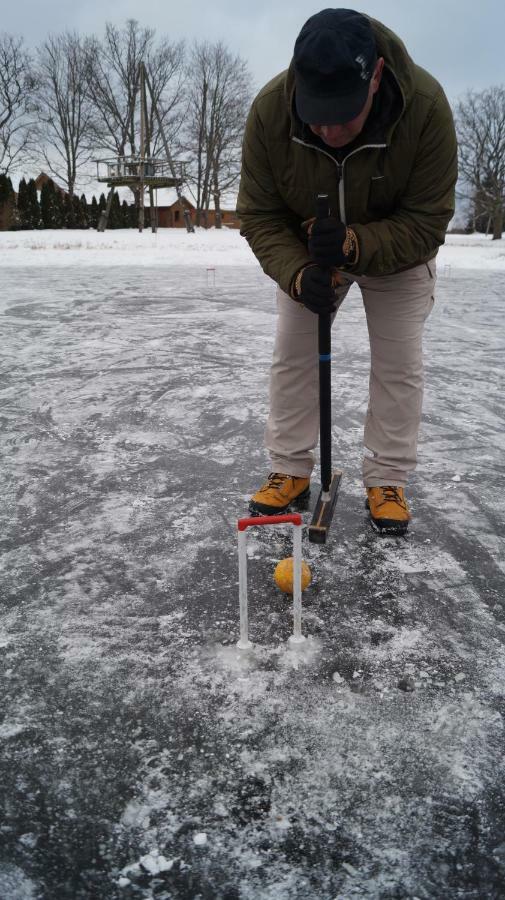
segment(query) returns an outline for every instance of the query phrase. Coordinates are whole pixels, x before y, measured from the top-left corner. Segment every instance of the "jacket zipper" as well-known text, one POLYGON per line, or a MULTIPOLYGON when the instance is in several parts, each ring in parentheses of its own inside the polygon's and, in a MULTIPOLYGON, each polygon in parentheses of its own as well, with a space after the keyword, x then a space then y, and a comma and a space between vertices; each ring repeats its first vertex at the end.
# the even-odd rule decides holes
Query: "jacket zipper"
POLYGON ((337 167, 338 178, 339 217, 341 222, 347 225, 345 205, 344 166, 346 161, 352 156, 364 149, 380 149, 388 147, 386 143, 362 145, 347 155, 340 163, 330 154, 315 145, 305 142, 298 138, 293 136, 292 140, 297 143, 309 148, 314 149, 326 156, 334 162, 337 167))

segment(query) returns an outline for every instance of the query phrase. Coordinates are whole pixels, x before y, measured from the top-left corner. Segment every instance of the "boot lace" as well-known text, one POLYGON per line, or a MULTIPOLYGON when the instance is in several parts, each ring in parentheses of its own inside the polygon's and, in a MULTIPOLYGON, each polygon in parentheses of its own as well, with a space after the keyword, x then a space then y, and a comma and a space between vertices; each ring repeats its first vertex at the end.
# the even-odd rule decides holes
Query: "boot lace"
POLYGON ((394 502, 403 508, 405 508, 405 504, 399 492, 398 487, 392 486, 381 486, 381 490, 383 495, 383 499, 381 501, 377 506, 381 506, 385 503, 390 502, 394 502))
POLYGON ((268 491, 270 489, 276 489, 281 487, 286 479, 290 477, 284 474, 271 472, 268 476, 267 483, 262 487, 260 492, 268 491))

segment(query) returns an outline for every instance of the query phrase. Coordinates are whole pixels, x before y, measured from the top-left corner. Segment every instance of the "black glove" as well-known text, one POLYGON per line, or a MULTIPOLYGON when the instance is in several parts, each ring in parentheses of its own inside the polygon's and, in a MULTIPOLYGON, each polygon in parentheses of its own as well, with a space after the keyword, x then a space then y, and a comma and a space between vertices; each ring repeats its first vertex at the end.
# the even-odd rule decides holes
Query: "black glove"
POLYGON ((325 268, 342 266, 353 261, 344 254, 343 248, 347 233, 346 226, 334 217, 328 217, 321 219, 315 219, 310 228, 308 244, 308 250, 311 257, 317 265, 325 268))
POLYGON ((332 272, 328 269, 321 269, 318 265, 306 267, 301 274, 300 290, 298 294, 297 299, 308 309, 315 314, 319 315, 324 314, 332 314, 335 310, 336 299, 332 284, 332 272))

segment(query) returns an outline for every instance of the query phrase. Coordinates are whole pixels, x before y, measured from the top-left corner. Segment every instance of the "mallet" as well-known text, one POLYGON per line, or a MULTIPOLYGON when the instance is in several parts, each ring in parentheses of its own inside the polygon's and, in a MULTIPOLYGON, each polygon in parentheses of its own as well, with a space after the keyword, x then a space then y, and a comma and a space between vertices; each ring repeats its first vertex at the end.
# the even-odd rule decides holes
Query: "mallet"
MULTIPOLYGON (((320 444, 321 490, 315 508, 312 520, 308 530, 309 541, 313 543, 325 544, 332 520, 343 471, 337 469, 332 472, 331 451, 331 314, 319 315, 318 326, 319 373, 320 420, 320 444)), ((316 201, 316 218, 325 218, 330 215, 328 194, 318 194, 316 201)))

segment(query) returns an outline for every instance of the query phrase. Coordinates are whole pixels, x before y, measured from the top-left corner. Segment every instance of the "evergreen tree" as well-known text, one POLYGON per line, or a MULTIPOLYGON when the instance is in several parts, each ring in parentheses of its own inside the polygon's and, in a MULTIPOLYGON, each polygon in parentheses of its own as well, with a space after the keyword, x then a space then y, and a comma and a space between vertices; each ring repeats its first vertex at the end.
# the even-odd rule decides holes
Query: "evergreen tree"
POLYGON ((102 217, 102 213, 106 210, 107 202, 104 194, 102 193, 99 198, 98 205, 98 225, 99 225, 102 217))
POLYGON ((74 194, 67 202, 67 217, 68 227, 76 229, 82 229, 87 227, 87 218, 85 206, 85 197, 84 200, 84 206, 81 198, 74 194), (70 215, 70 205, 72 210, 70 215))
POLYGON ((128 204, 126 200, 123 200, 121 207, 121 227, 126 229, 130 227, 130 216, 128 204))
POLYGON ((30 227, 29 224, 28 196, 27 191, 27 185, 25 180, 23 177, 19 182, 17 202, 18 222, 18 226, 20 230, 26 230, 30 227))
POLYGON ((33 178, 28 181, 26 190, 27 194, 27 221, 29 229, 37 229, 41 227, 41 213, 36 186, 33 178))
POLYGON ((83 193, 80 198, 81 213, 81 217, 82 223, 81 227, 85 229, 89 228, 88 206, 85 194, 83 193))
POLYGON ((132 228, 138 227, 138 210, 135 203, 131 203, 129 207, 129 227, 132 228))
POLYGON ((75 229, 75 210, 72 198, 67 194, 64 198, 64 228, 69 229, 75 229))
POLYGON ((96 229, 98 225, 99 213, 99 207, 95 195, 93 195, 91 203, 88 208, 88 216, 89 226, 94 229, 96 229))
POLYGON ((42 185, 40 202, 42 227, 50 229, 57 227, 57 200, 53 180, 49 179, 42 185))
POLYGON ((15 222, 15 214, 16 210, 15 203, 15 195, 11 180, 6 174, 0 174, 0 230, 11 228, 15 222))
POLYGON ((116 190, 113 195, 109 216, 108 223, 108 228, 113 229, 121 228, 121 210, 119 198, 116 190))
POLYGON ((18 193, 18 203, 17 205, 19 217, 19 227, 23 230, 31 230, 40 227, 41 217, 40 207, 36 189, 35 182, 32 178, 27 182, 24 178, 20 181, 18 193))
POLYGON ((14 192, 11 180, 6 174, 0 174, 0 204, 2 204, 13 197, 14 192))
POLYGON ((74 228, 78 229, 82 228, 82 212, 81 208, 80 201, 77 195, 73 195, 72 199, 72 203, 74 223, 74 228))
POLYGON ((59 189, 55 188, 54 198, 55 204, 55 228, 60 229, 65 227, 65 196, 59 189))

